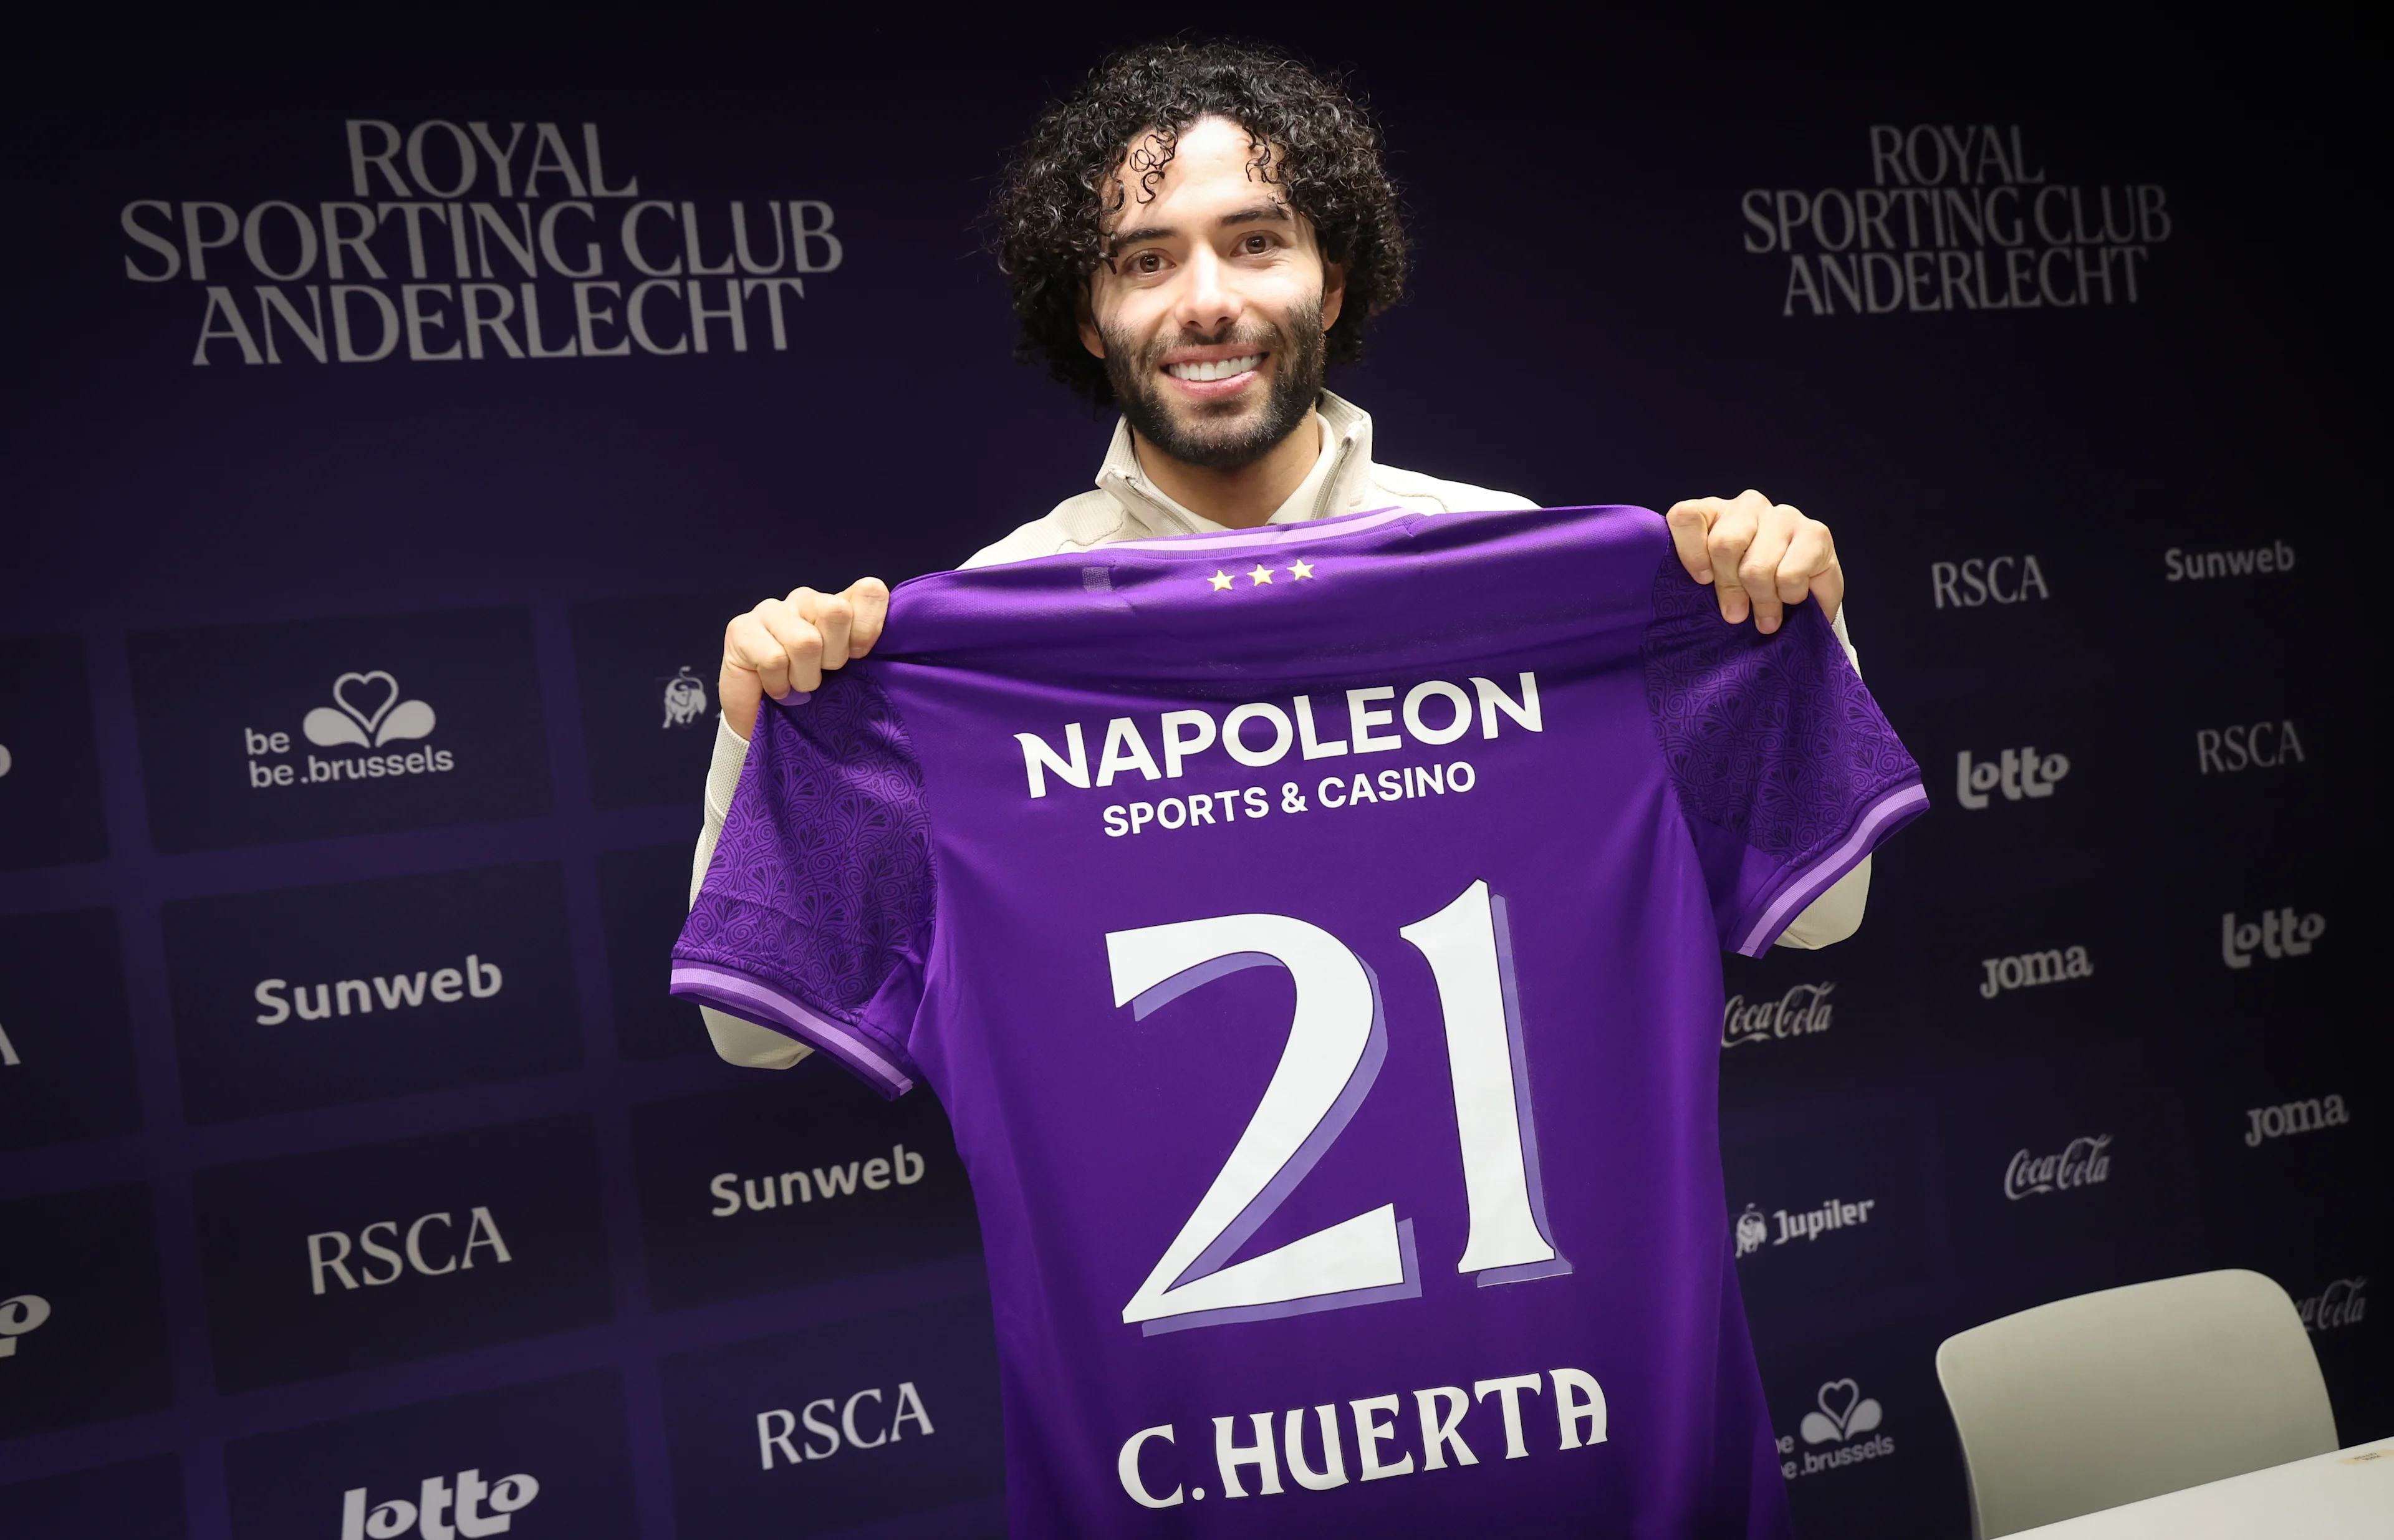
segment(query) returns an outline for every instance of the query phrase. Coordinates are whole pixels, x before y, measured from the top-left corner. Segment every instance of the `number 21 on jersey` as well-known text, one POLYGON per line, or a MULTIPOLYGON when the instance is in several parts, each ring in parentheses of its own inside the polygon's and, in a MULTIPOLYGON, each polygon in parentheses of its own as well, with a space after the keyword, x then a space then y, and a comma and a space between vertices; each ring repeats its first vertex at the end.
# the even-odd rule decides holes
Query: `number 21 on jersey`
MULTIPOLYGON (((1251 967, 1280 966, 1293 976, 1296 997, 1284 1051, 1255 1112, 1208 1190, 1122 1313, 1148 1335, 1417 1296, 1422 1288, 1411 1222, 1387 1204, 1239 1263, 1226 1265, 1339 1137, 1375 1083, 1388 1048, 1376 978, 1347 946, 1320 928, 1283 915, 1244 914, 1112 932, 1106 935, 1114 1000, 1141 1019, 1205 982, 1251 967)), ((1476 1274, 1480 1286, 1569 1273, 1572 1266, 1555 1249, 1545 1220, 1503 900, 1491 898, 1486 881, 1476 881, 1441 911, 1398 931, 1428 962, 1440 998, 1470 1226, 1456 1271, 1476 1274)))

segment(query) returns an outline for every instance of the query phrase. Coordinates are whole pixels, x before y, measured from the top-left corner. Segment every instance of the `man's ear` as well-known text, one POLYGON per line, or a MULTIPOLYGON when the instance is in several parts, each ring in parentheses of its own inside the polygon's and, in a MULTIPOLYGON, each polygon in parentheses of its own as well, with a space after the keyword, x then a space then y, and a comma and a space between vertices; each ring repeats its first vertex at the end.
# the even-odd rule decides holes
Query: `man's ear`
POLYGON ((1087 283, 1084 281, 1075 305, 1077 332, 1085 350, 1101 361, 1106 357, 1102 333, 1095 322, 1087 283))
POLYGON ((1323 290, 1322 308, 1322 325, 1325 333, 1335 325, 1342 309, 1347 270, 1345 264, 1326 264, 1324 269, 1323 290))

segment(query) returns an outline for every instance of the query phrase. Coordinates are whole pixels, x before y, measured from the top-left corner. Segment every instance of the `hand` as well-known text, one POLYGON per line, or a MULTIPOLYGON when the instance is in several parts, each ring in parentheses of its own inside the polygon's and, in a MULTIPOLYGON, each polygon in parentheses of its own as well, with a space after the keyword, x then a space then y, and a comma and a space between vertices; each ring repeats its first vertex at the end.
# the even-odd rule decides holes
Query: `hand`
POLYGON ((783 700, 792 691, 811 691, 821 686, 822 673, 866 655, 877 642, 887 618, 888 589, 880 580, 867 576, 836 595, 799 586, 783 599, 765 600, 728 624, 718 685, 718 702, 727 724, 743 738, 752 737, 762 695, 783 700))
POLYGON ((1841 606, 1846 586, 1829 527, 1788 505, 1775 504, 1757 491, 1748 490, 1734 499, 1709 497, 1679 502, 1666 515, 1677 554, 1693 580, 1714 585, 1723 618, 1733 625, 1752 616, 1758 631, 1770 635, 1782 625, 1785 607, 1802 602, 1808 593, 1819 602, 1824 618, 1834 621, 1841 606))

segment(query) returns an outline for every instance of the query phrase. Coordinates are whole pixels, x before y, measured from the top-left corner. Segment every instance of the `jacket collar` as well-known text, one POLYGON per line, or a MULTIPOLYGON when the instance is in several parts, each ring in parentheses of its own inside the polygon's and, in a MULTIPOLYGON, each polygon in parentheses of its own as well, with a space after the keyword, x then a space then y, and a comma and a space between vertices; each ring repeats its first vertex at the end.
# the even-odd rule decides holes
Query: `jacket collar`
MULTIPOLYGON (((1296 491, 1270 518, 1272 524, 1306 521, 1360 507, 1372 470, 1372 419, 1367 412, 1324 389, 1317 406, 1322 440, 1320 458, 1296 491)), ((1140 467, 1127 421, 1120 419, 1094 484, 1120 506, 1127 518, 1155 535, 1220 532, 1224 527, 1185 507, 1154 485, 1140 467)))

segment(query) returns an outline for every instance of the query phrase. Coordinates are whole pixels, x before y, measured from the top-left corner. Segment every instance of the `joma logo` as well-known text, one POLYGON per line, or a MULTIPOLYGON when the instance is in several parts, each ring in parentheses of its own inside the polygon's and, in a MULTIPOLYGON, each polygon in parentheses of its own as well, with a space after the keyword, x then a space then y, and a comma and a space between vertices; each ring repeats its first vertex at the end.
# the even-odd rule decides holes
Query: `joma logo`
POLYGON ((2271 1106, 2247 1109, 2249 1126, 2243 1139, 2247 1148, 2256 1148, 2266 1140, 2347 1125, 2352 1120, 2342 1095, 2334 1094, 2271 1106))
POLYGON ((1981 961, 1987 975, 1977 990, 1983 998, 1991 1000, 2008 991, 2089 977, 2094 970, 2085 946, 2072 946, 1981 961))

